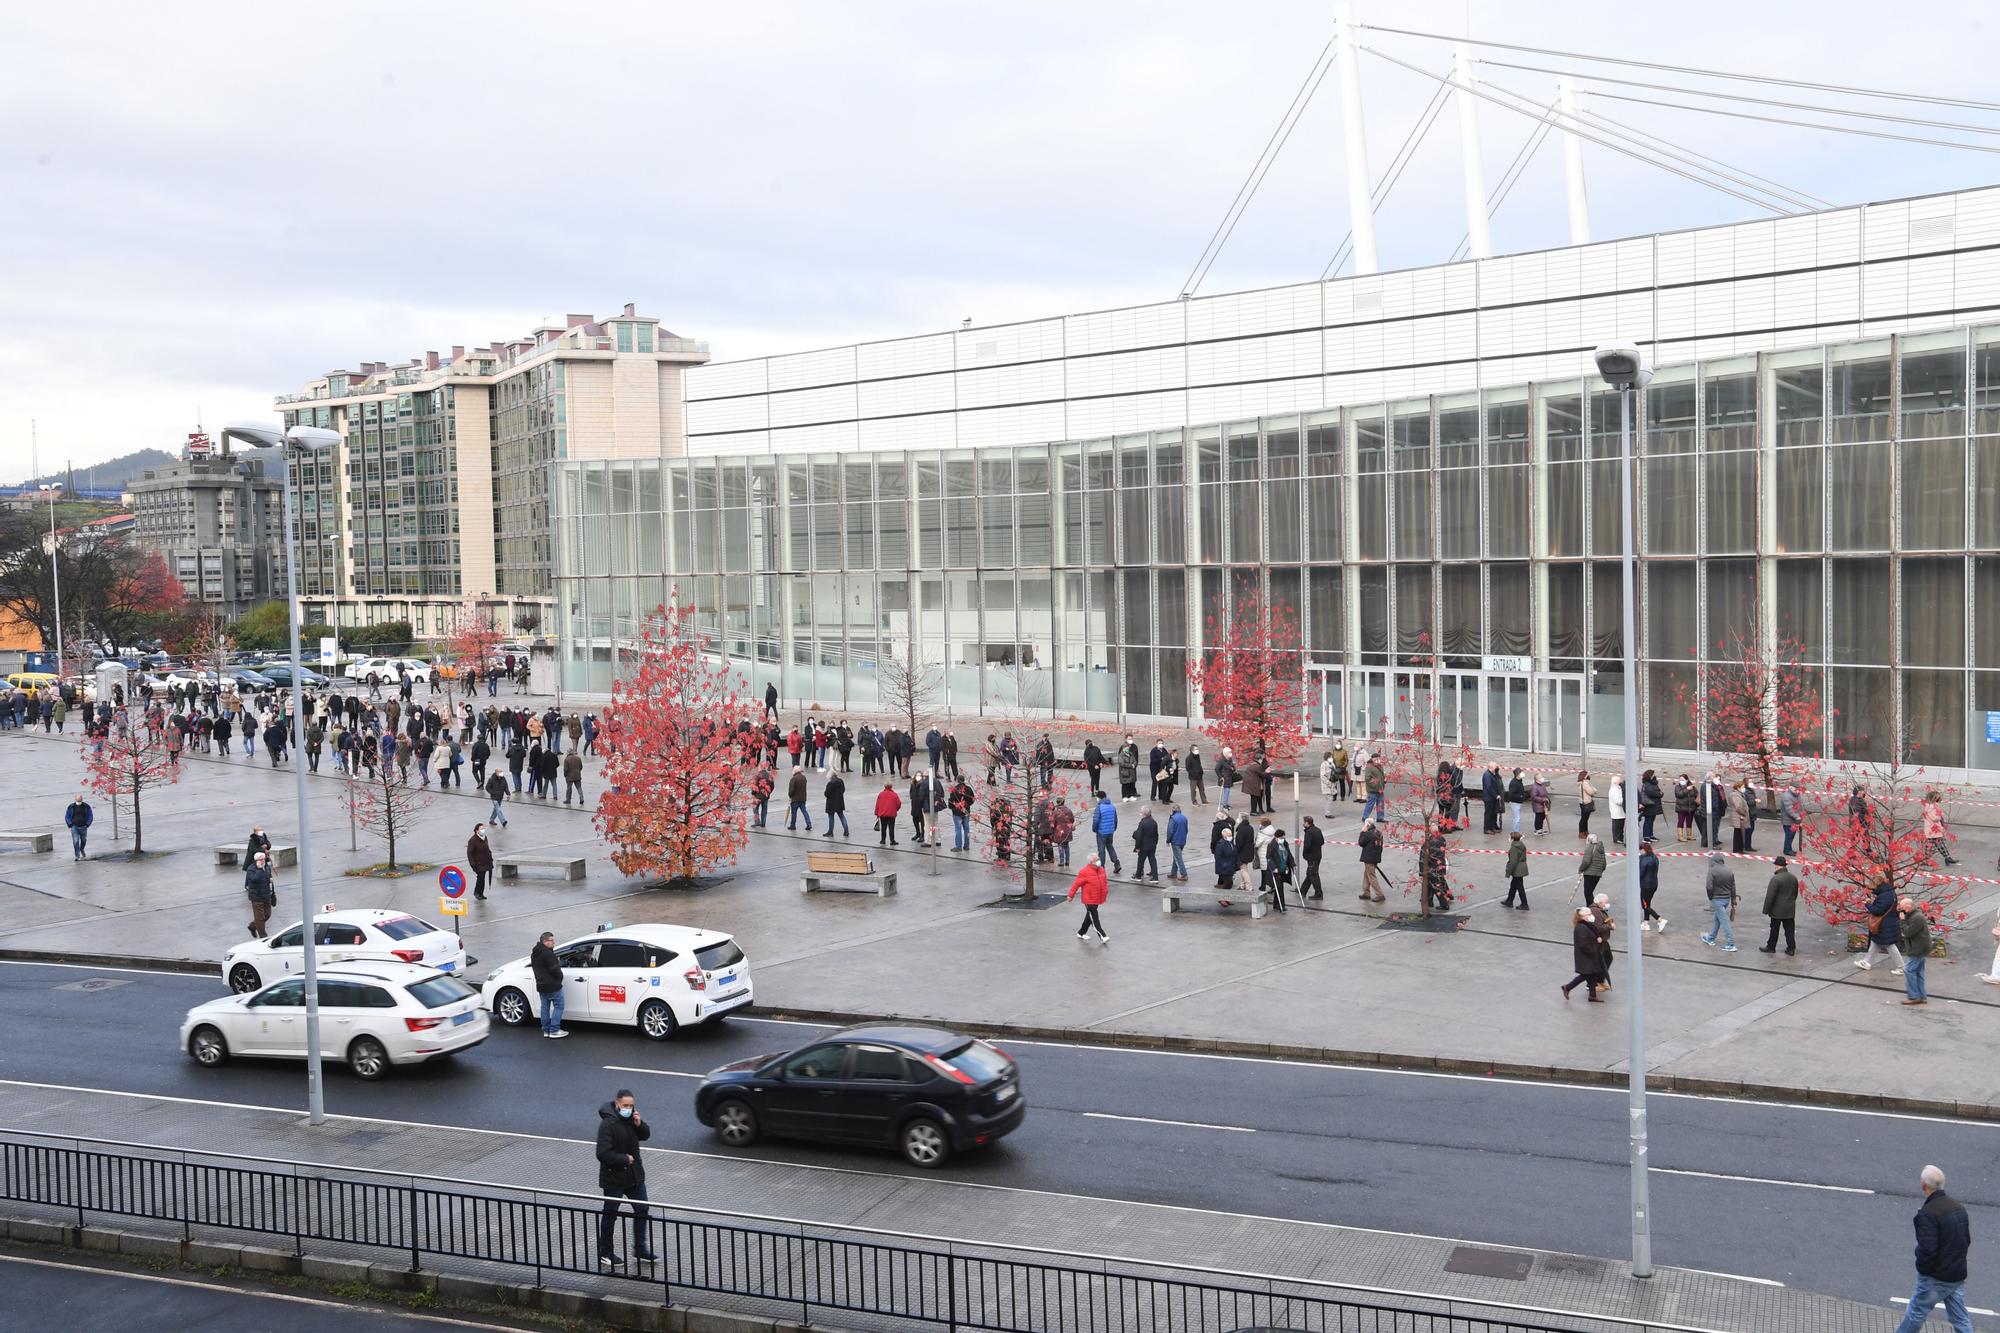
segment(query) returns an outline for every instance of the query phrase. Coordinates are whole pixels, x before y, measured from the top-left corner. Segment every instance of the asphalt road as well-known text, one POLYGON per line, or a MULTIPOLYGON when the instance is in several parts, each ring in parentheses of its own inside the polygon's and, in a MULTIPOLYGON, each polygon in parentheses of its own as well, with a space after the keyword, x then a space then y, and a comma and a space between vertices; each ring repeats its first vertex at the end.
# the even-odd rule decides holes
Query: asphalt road
POLYGON ((52 1255, 31 1257, 0 1254, 0 1287, 7 1295, 0 1307, 0 1330, 97 1329, 196 1330, 206 1333, 439 1333, 455 1328, 522 1327, 391 1312, 379 1307, 220 1285, 176 1275, 128 1273, 52 1255))
MULTIPOLYGON (((1625 1096, 1614 1090, 1028 1042, 1001 1042, 1019 1059, 1030 1110, 1024 1127, 992 1149, 947 1166, 956 1178, 1015 1188, 1322 1222, 1622 1259, 1629 1227, 1625 1096)), ((1879 1304, 1908 1293, 1917 1172, 1932 1161, 1948 1171, 1951 1192, 1971 1206, 1975 1236, 2000 1236, 2000 1125, 1658 1094, 1649 1102, 1655 1262, 1761 1279, 1879 1304)), ((654 1127, 652 1147, 725 1152, 691 1115, 696 1075, 728 1060, 802 1044, 821 1029, 740 1016, 657 1045, 631 1031, 575 1024, 569 1041, 546 1042, 532 1029, 498 1029, 486 1044, 446 1065, 400 1069, 375 1086, 330 1067, 325 1096, 328 1112, 583 1140, 594 1134, 597 1107, 617 1086, 632 1086, 654 1127)), ((12 1038, 0 1048, 0 1079, 279 1107, 303 1105, 302 1065, 240 1061, 203 1071, 175 1047, 185 1009, 223 992, 217 979, 0 963, 0 1003, 12 1038), (121 983, 95 990, 59 989, 91 976, 121 983)), ((769 1141, 751 1151, 765 1160, 916 1175, 895 1157, 769 1141)), ((1999 1305, 1975 1265, 1972 1303, 1999 1305)), ((592 1189, 594 1164, 579 1151, 577 1189, 592 1189)), ((89 1136, 88 1124, 18 1127, 89 1136)))

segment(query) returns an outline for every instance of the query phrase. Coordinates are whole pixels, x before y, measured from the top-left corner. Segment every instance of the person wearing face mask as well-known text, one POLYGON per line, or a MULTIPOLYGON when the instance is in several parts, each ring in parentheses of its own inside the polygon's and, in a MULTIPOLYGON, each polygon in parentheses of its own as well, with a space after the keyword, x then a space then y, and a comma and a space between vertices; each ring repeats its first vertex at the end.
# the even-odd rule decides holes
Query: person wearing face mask
POLYGON ((641 1263, 657 1262, 658 1257, 651 1243, 644 1169, 640 1145, 650 1137, 650 1128, 637 1108, 633 1092, 622 1088, 600 1109, 595 1151, 599 1166, 599 1187, 605 1198, 599 1226, 598 1257, 601 1268, 619 1268, 624 1262, 615 1249, 617 1222, 625 1200, 632 1200, 635 1252, 641 1263))
POLYGON ((474 873, 474 899, 484 901, 489 876, 494 868, 493 854, 486 835, 486 824, 476 824, 467 843, 466 854, 467 863, 474 873))

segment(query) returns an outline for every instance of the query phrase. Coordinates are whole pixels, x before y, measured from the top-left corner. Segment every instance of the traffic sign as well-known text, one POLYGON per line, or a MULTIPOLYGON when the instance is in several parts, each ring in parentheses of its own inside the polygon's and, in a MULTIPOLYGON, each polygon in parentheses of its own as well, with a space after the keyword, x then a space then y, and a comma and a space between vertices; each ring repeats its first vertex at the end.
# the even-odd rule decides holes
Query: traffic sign
POLYGON ((463 897, 455 897, 445 896, 440 898, 439 907, 440 914, 455 917, 467 915, 467 905, 463 897))
POLYGON ((465 875, 457 865, 446 865, 440 870, 438 879, 441 892, 449 898, 456 899, 463 895, 466 885, 465 875))

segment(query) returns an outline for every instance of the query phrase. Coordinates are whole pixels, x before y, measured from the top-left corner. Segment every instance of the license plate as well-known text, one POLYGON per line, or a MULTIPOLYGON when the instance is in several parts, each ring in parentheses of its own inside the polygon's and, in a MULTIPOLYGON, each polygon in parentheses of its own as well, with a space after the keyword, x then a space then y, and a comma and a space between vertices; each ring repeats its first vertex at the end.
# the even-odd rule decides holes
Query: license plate
POLYGON ((475 1011, 468 1011, 455 1016, 452 1021, 454 1025, 464 1024, 472 1021, 475 1016, 475 1011))
POLYGON ((996 1094, 996 1101, 1005 1103, 1018 1096, 1018 1086, 1010 1084, 999 1089, 996 1094))
POLYGON ((725 987, 734 984, 738 978, 734 972, 717 978, 715 984, 719 987, 725 987))
POLYGON ((457 962, 443 962, 438 965, 438 970, 445 972, 450 972, 455 970, 457 966, 457 962))

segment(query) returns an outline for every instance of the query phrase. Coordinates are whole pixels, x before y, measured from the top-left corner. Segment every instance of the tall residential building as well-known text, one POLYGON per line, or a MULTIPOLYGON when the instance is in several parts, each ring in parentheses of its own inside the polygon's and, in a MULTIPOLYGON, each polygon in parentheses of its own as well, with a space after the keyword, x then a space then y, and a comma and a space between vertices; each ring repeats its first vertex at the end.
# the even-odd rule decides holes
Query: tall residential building
POLYGON ((225 450, 220 456, 189 457, 180 462, 146 471, 127 486, 126 498, 133 511, 132 539, 143 547, 159 552, 189 597, 232 618, 285 592, 281 456, 267 449, 233 456, 225 450))
POLYGON ((325 456, 299 460, 301 594, 306 617, 340 625, 407 619, 419 635, 446 632, 468 600, 502 611, 500 622, 523 633, 544 629, 551 584, 548 483, 550 464, 563 459, 660 459, 684 455, 681 372, 708 359, 706 344, 675 336, 630 304, 605 319, 575 314, 517 339, 399 362, 362 362, 358 371, 331 371, 277 401, 286 425, 307 424, 338 431, 343 442, 325 456))

